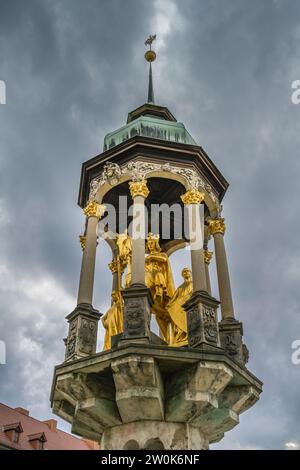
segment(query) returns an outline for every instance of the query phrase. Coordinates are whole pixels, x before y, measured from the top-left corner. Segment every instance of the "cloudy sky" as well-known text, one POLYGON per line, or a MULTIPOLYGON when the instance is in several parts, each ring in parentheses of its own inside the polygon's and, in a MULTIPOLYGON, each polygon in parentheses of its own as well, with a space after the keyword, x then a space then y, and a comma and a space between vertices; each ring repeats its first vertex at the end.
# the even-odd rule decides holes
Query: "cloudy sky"
MULTIPOLYGON (((296 0, 147 0, 0 0, 0 79, 6 82, 6 105, 0 105, 0 340, 5 341, 7 349, 7 365, 0 365, 0 400, 9 405, 29 408, 33 416, 42 419, 50 418, 49 395, 54 365, 62 362, 64 355, 63 339, 67 330, 64 318, 75 306, 81 258, 78 236, 83 230, 84 218, 76 203, 82 162, 101 152, 104 135, 124 124, 128 112, 146 101, 147 66, 143 58, 145 38, 151 33, 157 33, 156 49, 158 58, 153 68, 156 102, 167 106, 209 155, 231 184, 224 201, 224 214, 227 223, 226 242, 237 319, 244 322, 245 340, 250 351, 249 367, 265 384, 261 400, 241 417, 240 424, 213 448, 238 449, 282 449, 300 446, 300 406, 299 399, 300 365, 293 365, 291 343, 300 337, 299 287, 300 283, 299 188, 300 166, 300 105, 291 104, 292 82, 300 78, 300 2, 296 0)), ((108 307, 111 278, 107 266, 112 256, 104 241, 99 243, 95 287, 95 307, 103 311, 108 307)), ((177 282, 180 268, 189 262, 184 250, 172 262, 177 282)), ((215 277, 212 273, 215 295, 217 295, 215 277)), ((61 421, 59 426, 68 430, 68 426, 61 421)))

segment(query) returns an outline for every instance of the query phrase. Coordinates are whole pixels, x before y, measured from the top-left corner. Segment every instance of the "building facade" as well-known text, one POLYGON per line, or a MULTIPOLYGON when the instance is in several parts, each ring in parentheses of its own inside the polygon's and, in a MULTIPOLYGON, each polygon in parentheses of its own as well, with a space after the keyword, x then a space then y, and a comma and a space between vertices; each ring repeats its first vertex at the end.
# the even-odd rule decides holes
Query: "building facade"
POLYGON ((12 408, 4 404, 0 403, 0 450, 96 450, 100 448, 95 442, 78 438, 67 433, 57 428, 57 421, 52 419, 41 421, 30 416, 29 411, 20 407, 12 408))

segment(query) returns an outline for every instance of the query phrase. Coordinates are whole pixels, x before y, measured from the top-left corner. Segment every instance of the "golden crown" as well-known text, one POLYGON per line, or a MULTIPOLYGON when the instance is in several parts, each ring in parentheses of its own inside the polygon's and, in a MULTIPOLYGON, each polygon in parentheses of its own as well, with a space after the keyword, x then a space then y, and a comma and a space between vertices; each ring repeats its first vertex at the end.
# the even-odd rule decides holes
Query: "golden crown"
POLYGON ((147 241, 151 240, 158 241, 159 241, 160 236, 158 235, 160 234, 156 234, 156 235, 150 232, 149 232, 147 237, 147 241))

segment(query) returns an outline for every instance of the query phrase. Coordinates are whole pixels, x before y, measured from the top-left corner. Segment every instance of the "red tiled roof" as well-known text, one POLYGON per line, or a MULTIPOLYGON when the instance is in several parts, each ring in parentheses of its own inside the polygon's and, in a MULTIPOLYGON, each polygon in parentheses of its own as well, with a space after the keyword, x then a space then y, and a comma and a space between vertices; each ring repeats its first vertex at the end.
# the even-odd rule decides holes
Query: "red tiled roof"
POLYGON ((56 428, 55 424, 55 420, 49 420, 45 422, 36 419, 26 414, 26 410, 22 409, 15 409, 1 403, 0 404, 0 444, 4 445, 11 448, 23 450, 34 450, 29 440, 29 436, 45 434, 46 441, 44 447, 45 450, 91 450, 95 447, 99 450, 99 446, 95 443, 81 439, 56 428), (4 431, 4 426, 11 424, 12 423, 21 423, 23 430, 20 435, 18 444, 13 443, 8 437, 4 431))

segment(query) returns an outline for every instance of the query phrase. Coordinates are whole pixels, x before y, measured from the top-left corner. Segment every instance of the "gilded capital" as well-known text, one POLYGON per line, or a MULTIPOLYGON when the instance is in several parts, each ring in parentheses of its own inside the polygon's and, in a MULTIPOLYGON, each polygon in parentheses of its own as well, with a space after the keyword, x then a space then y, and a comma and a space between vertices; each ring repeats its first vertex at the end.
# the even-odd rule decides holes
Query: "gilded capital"
POLYGON ((108 265, 109 268, 113 274, 118 272, 120 270, 121 275, 124 271, 126 267, 126 265, 125 263, 121 261, 119 256, 116 257, 118 258, 114 258, 108 265))
POLYGON ((129 182, 129 186, 132 199, 133 199, 137 196, 141 196, 145 199, 147 198, 149 194, 149 190, 147 186, 147 181, 145 180, 141 180, 143 181, 133 181, 129 182))
POLYGON ((204 262, 208 265, 209 265, 211 260, 213 256, 213 252, 212 251, 204 250, 204 262))
POLYGON ((113 274, 118 272, 118 260, 115 258, 114 258, 111 263, 108 264, 109 269, 110 269, 113 274))
POLYGON ((212 235, 215 235, 217 233, 219 233, 224 234, 226 229, 224 218, 219 218, 217 219, 209 219, 208 222, 210 231, 212 235))
POLYGON ((86 243, 86 236, 82 235, 80 235, 79 238, 80 243, 82 250, 83 251, 84 251, 86 243))
POLYGON ((98 203, 95 201, 90 201, 84 209, 83 211, 85 215, 89 218, 90 217, 95 217, 99 219, 104 215, 106 209, 105 205, 102 205, 98 203))
POLYGON ((185 194, 181 196, 181 199, 184 204, 196 204, 198 205, 202 203, 205 197, 205 196, 204 192, 201 192, 197 190, 193 189, 189 190, 185 193, 185 194))

